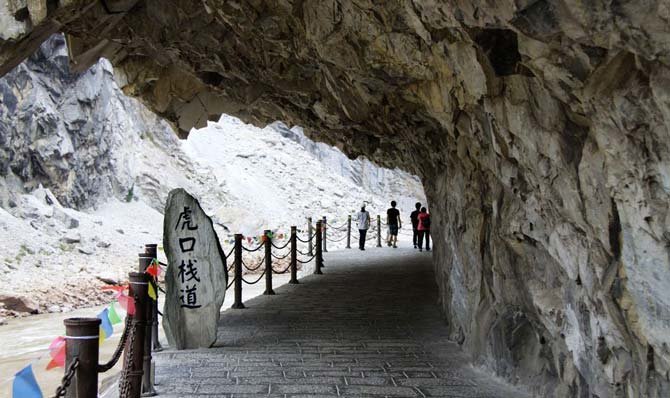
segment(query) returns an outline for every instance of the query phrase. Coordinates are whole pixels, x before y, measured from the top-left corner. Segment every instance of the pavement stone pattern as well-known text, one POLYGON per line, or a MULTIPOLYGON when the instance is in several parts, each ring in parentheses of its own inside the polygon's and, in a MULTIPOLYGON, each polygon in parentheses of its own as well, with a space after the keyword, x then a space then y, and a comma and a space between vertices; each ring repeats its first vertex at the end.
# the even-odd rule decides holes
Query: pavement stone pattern
POLYGON ((438 296, 429 253, 417 253, 412 249, 369 248, 364 253, 353 249, 326 253, 324 275, 314 275, 303 278, 298 285, 286 285, 275 289, 276 295, 258 297, 245 302, 246 309, 238 310, 228 309, 221 314, 216 344, 214 348, 180 351, 168 350, 155 354, 157 390, 162 397, 279 397, 283 398, 338 397, 525 397, 529 395, 472 367, 457 345, 449 341, 444 319, 437 304, 438 296))

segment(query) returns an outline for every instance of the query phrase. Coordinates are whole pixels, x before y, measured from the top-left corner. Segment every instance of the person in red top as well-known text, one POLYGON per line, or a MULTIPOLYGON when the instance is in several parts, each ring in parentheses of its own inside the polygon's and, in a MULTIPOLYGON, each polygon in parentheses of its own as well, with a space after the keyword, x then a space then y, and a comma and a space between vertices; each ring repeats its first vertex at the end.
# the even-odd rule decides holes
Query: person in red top
POLYGON ((422 251, 422 243, 425 236, 426 247, 426 251, 430 251, 430 226, 431 222, 430 215, 427 211, 426 207, 422 207, 418 216, 418 243, 419 251, 422 251))

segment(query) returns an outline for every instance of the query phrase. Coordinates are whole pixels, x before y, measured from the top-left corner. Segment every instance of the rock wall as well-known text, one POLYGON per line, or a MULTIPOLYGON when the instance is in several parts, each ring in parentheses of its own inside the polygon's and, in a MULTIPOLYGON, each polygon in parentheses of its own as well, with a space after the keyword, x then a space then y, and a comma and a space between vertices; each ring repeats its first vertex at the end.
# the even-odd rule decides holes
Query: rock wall
POLYGON ((435 263, 443 307, 454 336, 476 361, 517 383, 529 385, 538 395, 598 397, 668 396, 670 385, 670 257, 670 215, 668 208, 670 189, 670 7, 666 0, 594 2, 572 0, 500 1, 245 0, 165 1, 150 0, 93 2, 74 0, 63 2, 30 1, 22 9, 20 0, 9 5, 16 20, 0 41, 0 73, 9 69, 50 30, 67 31, 74 66, 86 67, 103 55, 111 60, 125 92, 139 97, 184 133, 223 111, 263 125, 276 120, 306 126, 308 135, 339 146, 352 158, 362 153, 382 164, 399 165, 421 176, 434 213, 435 263))

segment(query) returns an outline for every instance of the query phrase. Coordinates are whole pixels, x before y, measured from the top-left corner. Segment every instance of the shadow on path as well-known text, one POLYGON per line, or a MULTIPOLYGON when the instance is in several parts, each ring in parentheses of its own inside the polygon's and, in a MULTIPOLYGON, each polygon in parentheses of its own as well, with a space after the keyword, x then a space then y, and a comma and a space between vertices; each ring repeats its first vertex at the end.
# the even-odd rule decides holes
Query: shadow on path
POLYGON ((204 350, 168 351, 156 355, 157 389, 162 396, 285 397, 521 397, 526 395, 471 368, 457 346, 447 340, 447 330, 437 304, 437 292, 429 253, 417 253, 410 249, 374 248, 367 251, 345 250, 327 253, 324 275, 302 278, 299 285, 286 285, 276 289, 276 296, 261 296, 248 301, 244 310, 227 310, 222 313, 217 344, 214 348, 204 350))

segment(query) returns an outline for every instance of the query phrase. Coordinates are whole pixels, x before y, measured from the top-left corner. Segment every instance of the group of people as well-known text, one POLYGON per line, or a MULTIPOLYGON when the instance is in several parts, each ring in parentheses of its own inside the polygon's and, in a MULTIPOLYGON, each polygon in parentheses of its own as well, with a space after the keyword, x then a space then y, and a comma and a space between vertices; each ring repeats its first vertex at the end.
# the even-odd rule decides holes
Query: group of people
MULTIPOLYGON (((422 207, 421 203, 417 202, 415 205, 416 209, 410 214, 413 230, 413 242, 414 248, 423 251, 423 243, 425 238, 425 250, 430 252, 430 231, 431 219, 426 207, 422 207)), ((402 228, 402 223, 399 210, 396 208, 397 203, 392 200, 391 207, 387 211, 387 216, 386 223, 388 227, 388 232, 386 242, 389 247, 397 248, 398 233, 400 228, 402 228)), ((356 217, 359 233, 359 250, 365 250, 365 246, 367 231, 370 227, 370 215, 363 204, 360 211, 356 217)))

